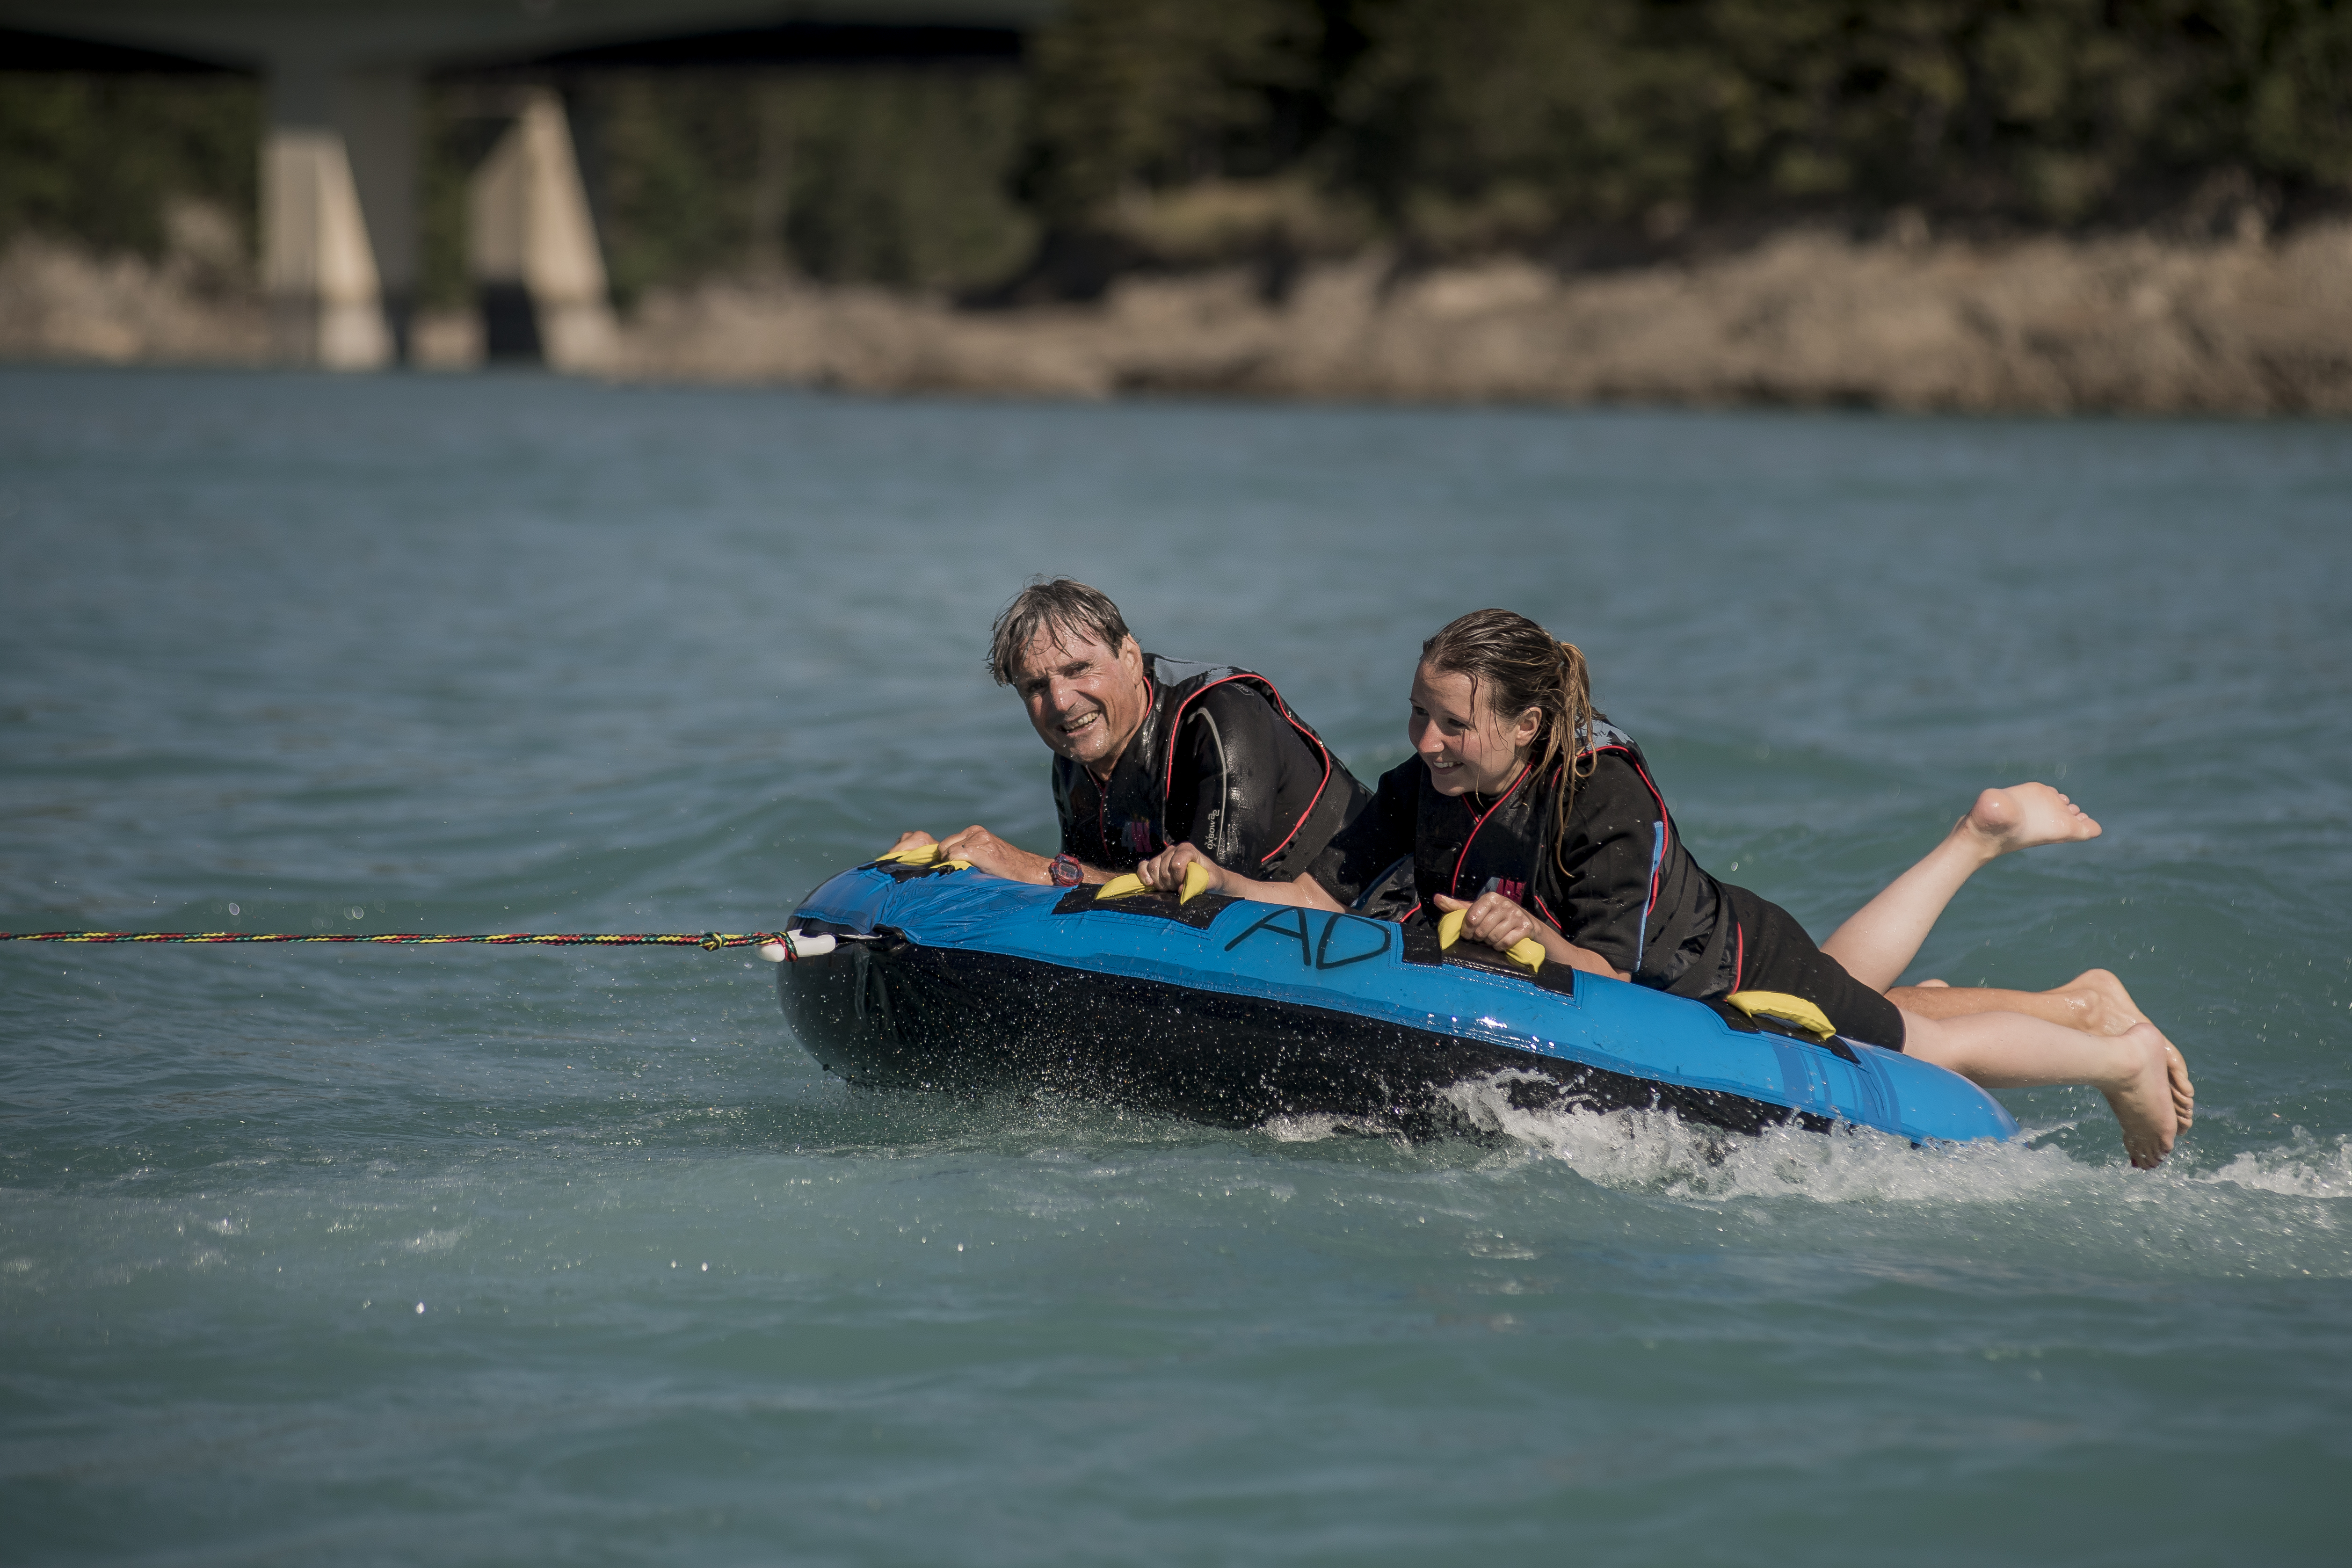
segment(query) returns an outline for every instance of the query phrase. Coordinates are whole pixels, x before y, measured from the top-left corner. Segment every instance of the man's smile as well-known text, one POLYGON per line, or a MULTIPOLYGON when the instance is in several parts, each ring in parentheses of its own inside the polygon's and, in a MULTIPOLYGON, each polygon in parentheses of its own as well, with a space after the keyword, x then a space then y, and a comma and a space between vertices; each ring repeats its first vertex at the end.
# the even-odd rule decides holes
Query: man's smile
POLYGON ((1152 689, 1143 668, 1141 651, 1129 637, 1115 649, 1095 639, 1061 638, 1049 627, 1038 632, 1016 667, 1014 682, 1036 733, 1057 755, 1094 771, 1098 780, 1106 777, 1150 710, 1152 689))

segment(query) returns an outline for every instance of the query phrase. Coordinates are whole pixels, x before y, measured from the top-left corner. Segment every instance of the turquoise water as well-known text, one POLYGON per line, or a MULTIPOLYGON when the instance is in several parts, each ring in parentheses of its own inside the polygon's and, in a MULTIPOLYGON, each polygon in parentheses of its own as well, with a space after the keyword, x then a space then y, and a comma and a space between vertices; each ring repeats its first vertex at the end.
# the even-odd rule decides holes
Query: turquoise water
POLYGON ((1984 784, 2045 777, 2086 804, 2106 836, 1997 864, 1954 905, 1916 973, 2040 987, 2110 966, 2191 1059, 2201 1119, 2162 1172, 2136 1174, 2087 1090, 2007 1093, 2029 1137, 1962 1151, 1797 1135, 1722 1144, 1647 1116, 1519 1118, 1495 1142, 1400 1146, 1309 1123, 1230 1133, 1060 1102, 972 1106, 846 1089, 789 1038, 766 963, 698 951, 0 948, 0 1510, 16 1563, 1862 1563, 2337 1561, 2352 1457, 2352 431, 2346 426, 886 402, 563 382, 0 371, 0 927, 387 931, 759 929, 902 827, 987 823, 1035 847, 1051 842, 1044 750, 981 667, 989 617, 1028 574, 1068 570, 1112 591, 1155 650, 1262 668, 1368 777, 1402 755, 1402 696, 1417 639, 1464 608, 1508 604, 1584 644, 1602 707, 1643 742, 1702 861, 1827 927, 1930 843, 1984 784))

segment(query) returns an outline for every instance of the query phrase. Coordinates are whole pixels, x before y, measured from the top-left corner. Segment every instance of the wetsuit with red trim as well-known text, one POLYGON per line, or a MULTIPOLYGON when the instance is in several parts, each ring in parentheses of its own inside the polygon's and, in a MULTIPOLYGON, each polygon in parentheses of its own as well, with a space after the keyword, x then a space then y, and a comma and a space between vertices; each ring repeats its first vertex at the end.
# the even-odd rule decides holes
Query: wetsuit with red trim
MULTIPOLYGON (((1497 797, 1444 795, 1430 785, 1427 768, 1416 756, 1382 776, 1371 806, 1334 844, 1336 874, 1318 878, 1342 902, 1379 898, 1384 886, 1400 889, 1408 857, 1413 898, 1402 918, 1420 917, 1435 893, 1470 900, 1491 889, 1523 905, 1569 938, 1644 986, 1710 1001, 1741 989, 1782 991, 1813 999, 1847 1037, 1899 1049, 1903 1037, 1899 1013, 1885 997, 1854 981, 1814 945, 1792 916, 1748 890, 1717 881, 1687 852, 1640 748, 1622 731, 1598 721, 1589 734, 1591 772, 1577 784, 1561 855, 1552 854, 1560 768, 1539 779, 1524 772, 1497 797)), ((1391 894, 1390 913, 1407 900, 1391 894)))
POLYGON ((1189 663, 1145 655, 1151 698, 1145 720, 1105 782, 1068 758, 1055 758, 1052 777, 1065 853, 1106 869, 1125 870, 1178 843, 1192 842, 1221 866, 1256 879, 1286 879, 1323 865, 1331 837, 1362 811, 1371 796, 1308 725, 1291 713, 1272 683, 1246 669, 1189 663))

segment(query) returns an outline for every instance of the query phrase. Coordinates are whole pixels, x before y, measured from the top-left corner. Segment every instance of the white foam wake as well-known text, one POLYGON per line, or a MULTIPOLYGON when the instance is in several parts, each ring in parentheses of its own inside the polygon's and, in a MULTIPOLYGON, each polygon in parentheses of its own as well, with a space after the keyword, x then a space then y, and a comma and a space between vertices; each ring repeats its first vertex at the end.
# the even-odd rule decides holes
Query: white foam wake
POLYGON ((2241 1152, 2221 1167, 2189 1179, 2209 1184, 2231 1184, 2247 1188, 2296 1197, 2352 1198, 2352 1138, 2338 1134, 2331 1147, 2296 1126, 2286 1146, 2241 1152))
POLYGON ((1511 1085, 1520 1075, 1507 1073, 1454 1085, 1445 1096, 1470 1127, 1570 1164, 1599 1186, 1695 1200, 1799 1196, 1823 1203, 1997 1201, 2014 1199, 2081 1178, 2087 1171, 2059 1150, 2035 1148, 2023 1142, 1914 1146, 1907 1140, 1865 1128, 1845 1127, 1826 1135, 1785 1127, 1745 1136, 1694 1124, 1666 1111, 1639 1110, 1599 1111, 1572 1104, 1529 1110, 1512 1103, 1511 1085))

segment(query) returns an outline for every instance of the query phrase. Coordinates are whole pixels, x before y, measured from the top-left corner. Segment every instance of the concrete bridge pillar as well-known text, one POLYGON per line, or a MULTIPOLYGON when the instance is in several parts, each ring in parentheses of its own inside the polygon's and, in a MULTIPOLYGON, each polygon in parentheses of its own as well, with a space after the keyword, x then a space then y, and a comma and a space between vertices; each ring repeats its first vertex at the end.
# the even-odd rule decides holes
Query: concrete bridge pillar
POLYGON ((281 360, 334 369, 373 369, 400 358, 415 275, 416 78, 411 70, 352 71, 321 62, 280 59, 273 72, 261 173, 262 273, 270 305, 274 350, 281 360))
POLYGON ((371 369, 389 362, 394 347, 383 313, 381 286, 343 140, 332 131, 308 127, 272 127, 264 144, 262 171, 263 282, 268 298, 273 353, 281 361, 340 369, 371 369))
POLYGON ((468 261, 482 302, 486 352, 490 358, 540 359, 558 370, 593 370, 612 363, 618 344, 605 272, 563 105, 553 90, 534 88, 523 94, 517 117, 473 177, 468 193, 468 261))

